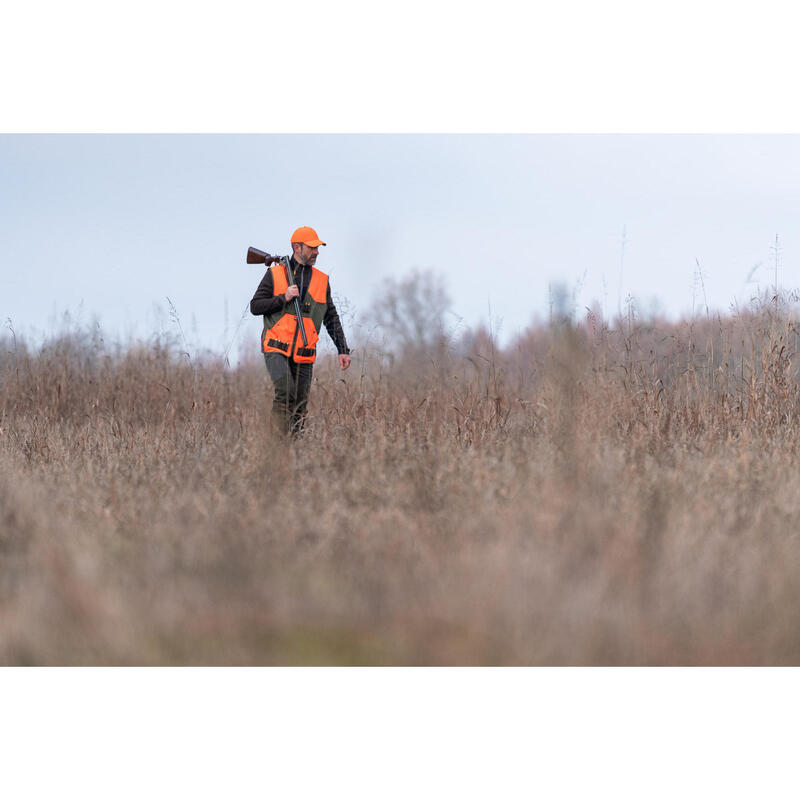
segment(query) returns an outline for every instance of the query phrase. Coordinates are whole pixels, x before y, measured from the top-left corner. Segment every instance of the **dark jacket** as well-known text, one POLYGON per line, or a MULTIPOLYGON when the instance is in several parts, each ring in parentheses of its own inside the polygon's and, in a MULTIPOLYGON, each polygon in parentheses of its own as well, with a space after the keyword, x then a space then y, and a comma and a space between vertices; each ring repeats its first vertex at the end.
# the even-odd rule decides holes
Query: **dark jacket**
MULTIPOLYGON (((287 304, 282 295, 275 297, 271 271, 269 268, 261 281, 250 303, 250 310, 253 315, 269 315, 277 311, 283 310, 287 304)), ((323 323, 336 347, 339 354, 349 354, 346 340, 337 311, 332 299, 329 278, 326 297, 327 307, 323 323)), ((292 255, 290 263, 294 277, 294 282, 301 291, 300 298, 301 305, 311 278, 312 267, 308 265, 299 266, 292 255)))

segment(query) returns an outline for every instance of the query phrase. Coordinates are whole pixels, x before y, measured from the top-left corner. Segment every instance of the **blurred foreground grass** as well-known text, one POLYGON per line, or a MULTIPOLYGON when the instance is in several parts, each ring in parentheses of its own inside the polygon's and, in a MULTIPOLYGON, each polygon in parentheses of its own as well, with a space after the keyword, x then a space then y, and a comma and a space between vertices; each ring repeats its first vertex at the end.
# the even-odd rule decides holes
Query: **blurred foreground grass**
POLYGON ((231 369, 212 359, 193 361, 164 345, 134 346, 112 353, 89 337, 65 335, 34 351, 7 339, 0 357, 0 662, 6 664, 800 664, 800 409, 797 392, 797 334, 790 310, 768 308, 697 323, 605 326, 591 313, 580 326, 565 321, 532 330, 503 352, 485 331, 393 357, 364 345, 344 376, 326 359, 316 367, 307 434, 289 445, 268 430, 271 390, 258 360, 231 369))

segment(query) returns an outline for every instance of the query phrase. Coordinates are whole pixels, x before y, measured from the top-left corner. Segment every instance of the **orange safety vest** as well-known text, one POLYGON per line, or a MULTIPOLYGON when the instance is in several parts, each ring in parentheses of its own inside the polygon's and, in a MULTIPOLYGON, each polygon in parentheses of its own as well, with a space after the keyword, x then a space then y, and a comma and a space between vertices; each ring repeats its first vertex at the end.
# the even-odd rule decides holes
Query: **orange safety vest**
MULTIPOLYGON (((261 343, 263 353, 276 352, 292 358, 296 363, 314 363, 316 356, 316 346, 324 317, 327 310, 327 298, 328 276, 312 266, 312 276, 305 297, 300 301, 303 326, 306 333, 308 345, 304 347, 295 316, 293 302, 286 304, 285 308, 270 315, 265 315, 261 343)), ((274 296, 284 295, 289 286, 284 265, 279 263, 270 266, 273 282, 274 296)))

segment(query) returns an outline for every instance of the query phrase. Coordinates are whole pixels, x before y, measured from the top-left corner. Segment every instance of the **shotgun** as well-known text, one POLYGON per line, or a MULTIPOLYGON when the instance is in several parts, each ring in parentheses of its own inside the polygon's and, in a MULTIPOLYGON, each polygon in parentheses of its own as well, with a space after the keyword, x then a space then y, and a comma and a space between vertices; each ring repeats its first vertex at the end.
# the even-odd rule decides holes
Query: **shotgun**
MULTIPOLYGON (((260 263, 268 266, 276 262, 280 262, 284 267, 288 285, 295 285, 291 272, 289 264, 291 260, 289 256, 280 257, 271 255, 254 247, 249 247, 247 253, 247 264, 253 264, 260 263)), ((296 320, 301 336, 304 347, 308 348, 308 342, 303 321, 298 297, 294 297, 293 302, 296 320)))

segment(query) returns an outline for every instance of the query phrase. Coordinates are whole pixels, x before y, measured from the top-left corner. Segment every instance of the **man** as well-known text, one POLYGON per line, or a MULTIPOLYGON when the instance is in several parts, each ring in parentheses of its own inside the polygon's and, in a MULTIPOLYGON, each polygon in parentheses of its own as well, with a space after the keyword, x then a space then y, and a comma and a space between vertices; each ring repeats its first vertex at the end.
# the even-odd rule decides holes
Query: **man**
POLYGON ((351 361, 344 333, 332 298, 328 276, 314 267, 320 247, 325 244, 311 227, 301 227, 294 231, 290 239, 293 252, 290 261, 292 280, 287 280, 285 266, 277 262, 267 270, 250 303, 252 315, 263 315, 262 349, 268 373, 274 385, 273 418, 279 429, 295 434, 302 432, 307 411, 307 404, 320 329, 323 323, 337 349, 340 369, 347 370, 351 361), (307 343, 305 347, 297 325, 293 298, 299 299, 307 343))

